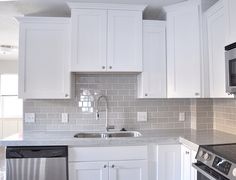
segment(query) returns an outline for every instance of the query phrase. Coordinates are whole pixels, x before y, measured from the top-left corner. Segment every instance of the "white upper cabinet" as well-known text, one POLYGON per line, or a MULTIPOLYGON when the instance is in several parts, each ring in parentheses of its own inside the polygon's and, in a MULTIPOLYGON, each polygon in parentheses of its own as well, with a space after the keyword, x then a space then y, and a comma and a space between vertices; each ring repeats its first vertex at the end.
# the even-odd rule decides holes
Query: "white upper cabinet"
POLYGON ((236 41, 236 20, 235 22, 236 14, 236 1, 234 0, 223 0, 225 4, 226 18, 226 32, 227 30, 226 35, 227 35, 226 38, 226 45, 228 45, 232 43, 235 43, 236 41))
POLYGON ((199 6, 197 2, 187 1, 189 2, 178 3, 178 4, 166 7, 165 8, 167 15, 167 90, 167 96, 170 98, 197 98, 201 97, 201 66, 200 31, 200 21, 199 6))
POLYGON ((142 5, 125 5, 84 3, 69 3, 72 13, 72 55, 71 70, 75 72, 100 72, 104 71, 119 72, 142 72, 142 13, 145 7, 142 5))
POLYGON ((164 21, 156 21, 145 20, 143 23, 143 72, 138 75, 138 98, 166 98, 166 39, 165 32, 166 28, 165 27, 166 25, 164 21))
POLYGON ((77 9, 72 11, 72 53, 71 71, 75 71, 106 71, 106 54, 107 32, 107 10, 99 10, 81 9, 77 9))
POLYGON ((70 48, 70 32, 69 28, 70 20, 66 18, 54 18, 24 17, 18 19, 20 23, 19 58, 19 97, 26 99, 66 99, 71 97, 70 76, 69 70, 70 48))
POLYGON ((138 11, 113 10, 112 10, 108 10, 108 42, 107 51, 108 55, 107 64, 110 71, 128 71, 126 72, 133 71, 142 71, 142 13, 138 11))
POLYGON ((232 95, 228 95, 226 92, 225 87, 226 82, 225 81, 225 63, 224 48, 226 40, 226 15, 223 1, 219 1, 205 13, 207 27, 208 47, 209 70, 209 82, 210 80, 209 96, 212 98, 226 98, 233 97, 232 95))

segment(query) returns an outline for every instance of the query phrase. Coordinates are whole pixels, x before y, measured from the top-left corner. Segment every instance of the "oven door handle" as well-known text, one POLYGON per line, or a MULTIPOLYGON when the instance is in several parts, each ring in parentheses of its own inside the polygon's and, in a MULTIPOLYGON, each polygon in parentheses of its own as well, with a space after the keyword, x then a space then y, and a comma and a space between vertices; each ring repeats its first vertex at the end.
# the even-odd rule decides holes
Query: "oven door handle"
POLYGON ((217 179, 213 177, 201 169, 194 163, 191 165, 200 173, 206 177, 210 180, 217 180, 217 179))

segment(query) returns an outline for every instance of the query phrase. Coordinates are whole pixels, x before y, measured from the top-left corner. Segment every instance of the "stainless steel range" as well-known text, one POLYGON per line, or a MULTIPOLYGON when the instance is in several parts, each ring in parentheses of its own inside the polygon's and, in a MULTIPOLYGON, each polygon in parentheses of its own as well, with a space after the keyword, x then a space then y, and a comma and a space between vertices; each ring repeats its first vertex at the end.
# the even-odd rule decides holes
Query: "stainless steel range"
POLYGON ((236 144, 223 144, 219 145, 208 145, 200 146, 199 148, 196 156, 197 162, 193 164, 193 167, 197 169, 198 174, 197 175, 197 180, 236 180, 236 144))

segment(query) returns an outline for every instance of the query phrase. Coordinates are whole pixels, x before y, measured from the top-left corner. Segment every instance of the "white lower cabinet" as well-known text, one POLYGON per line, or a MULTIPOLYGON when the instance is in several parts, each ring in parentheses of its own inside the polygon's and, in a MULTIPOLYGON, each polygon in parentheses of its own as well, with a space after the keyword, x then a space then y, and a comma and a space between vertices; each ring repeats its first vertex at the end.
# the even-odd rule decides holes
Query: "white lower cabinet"
POLYGON ((196 151, 190 149, 184 145, 177 144, 175 145, 158 145, 157 151, 158 153, 157 164, 157 180, 197 180, 197 174, 196 170, 192 167, 192 163, 196 162, 195 161, 196 151))
POLYGON ((196 162, 195 161, 196 151, 194 151, 183 145, 181 145, 181 180, 197 180, 197 174, 196 170, 192 167, 192 163, 196 162))
POLYGON ((74 163, 69 163, 69 180, 108 180, 108 163, 106 162, 78 162, 74 163))
POLYGON ((181 150, 181 145, 177 144, 178 145, 159 145, 158 148, 158 163, 157 167, 158 175, 158 180, 180 180, 181 178, 181 158, 180 154, 181 150))
POLYGON ((102 147, 80 148, 69 148, 69 180, 132 180, 130 179, 139 180, 148 180, 148 174, 147 151, 147 147, 143 146, 137 146, 131 147, 102 147))

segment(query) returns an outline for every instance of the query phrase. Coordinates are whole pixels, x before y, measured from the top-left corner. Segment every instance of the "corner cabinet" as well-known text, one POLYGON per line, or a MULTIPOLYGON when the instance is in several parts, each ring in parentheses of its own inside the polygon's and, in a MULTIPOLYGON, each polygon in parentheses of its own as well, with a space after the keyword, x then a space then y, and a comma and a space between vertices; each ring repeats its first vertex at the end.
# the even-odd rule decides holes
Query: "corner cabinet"
POLYGON ((70 48, 70 29, 69 31, 70 20, 67 18, 60 18, 38 17, 24 17, 22 18, 17 18, 20 23, 19 56, 19 97, 26 99, 67 99, 71 97, 71 78, 69 70, 70 48))
POLYGON ((75 147, 69 148, 69 180, 92 180, 90 179, 97 180, 128 180, 132 179, 139 180, 148 180, 148 175, 147 152, 147 147, 143 146, 130 146, 128 147, 103 147, 77 148, 75 147))
POLYGON ((198 2, 188 1, 187 2, 179 3, 178 4, 169 6, 164 8, 166 12, 167 18, 167 85, 168 89, 167 92, 168 98, 197 98, 201 97, 201 62, 200 25, 200 17, 199 6, 198 2))
POLYGON ((160 21, 144 20, 143 23, 143 72, 139 74, 137 80, 138 98, 166 98, 166 42, 166 25, 165 21, 160 21))
POLYGON ((142 13, 145 7, 142 5, 120 5, 110 4, 78 3, 68 3, 71 9, 72 27, 72 52, 71 71, 76 72, 101 72, 105 71, 114 72, 142 72, 142 13))

